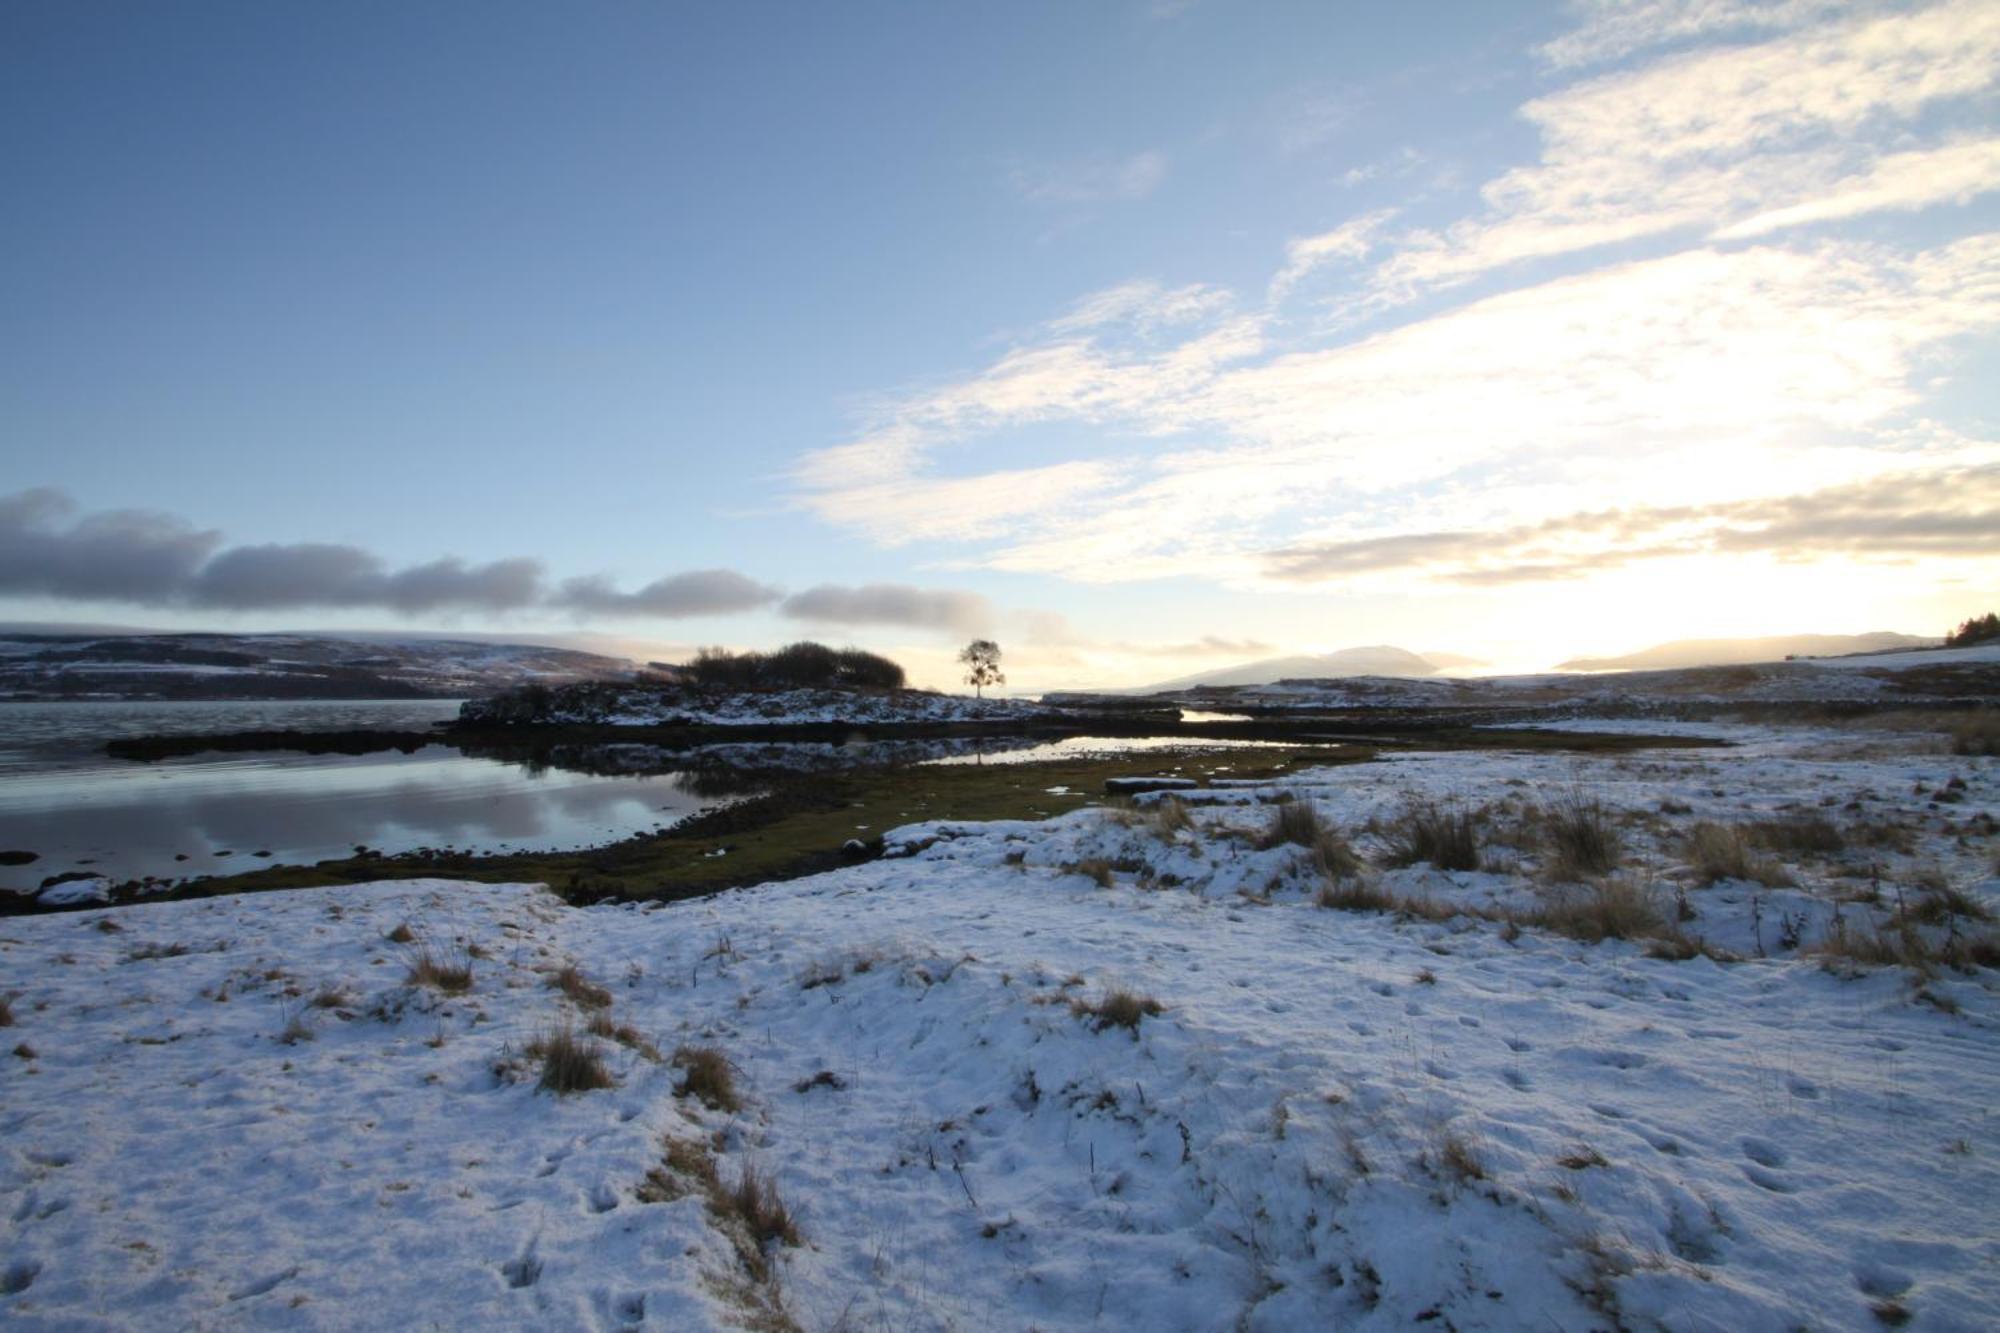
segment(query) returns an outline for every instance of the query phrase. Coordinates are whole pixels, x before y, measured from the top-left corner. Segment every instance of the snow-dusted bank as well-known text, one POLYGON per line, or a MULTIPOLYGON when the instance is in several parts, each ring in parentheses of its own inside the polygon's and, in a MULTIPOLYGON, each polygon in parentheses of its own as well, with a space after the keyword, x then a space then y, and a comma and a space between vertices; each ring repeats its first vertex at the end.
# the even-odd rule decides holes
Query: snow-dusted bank
POLYGON ((2000 974, 1988 967, 2000 770, 1929 735, 1868 728, 1784 732, 1721 727, 1737 749, 1612 755, 1427 754, 1299 774, 1282 786, 1218 785, 1032 824, 918 825, 890 838, 900 857, 669 907, 569 909, 539 888, 418 881, 127 907, 0 922, 12 1055, 0 1080, 0 1318, 13 1327, 1316 1328, 1983 1328, 2000 1305, 2000 974), (560 1095, 537 1087, 569 1034, 600 1055, 612 1086, 560 1095), (1482 869, 1380 868, 1423 849, 1449 861, 1465 832, 1482 869))

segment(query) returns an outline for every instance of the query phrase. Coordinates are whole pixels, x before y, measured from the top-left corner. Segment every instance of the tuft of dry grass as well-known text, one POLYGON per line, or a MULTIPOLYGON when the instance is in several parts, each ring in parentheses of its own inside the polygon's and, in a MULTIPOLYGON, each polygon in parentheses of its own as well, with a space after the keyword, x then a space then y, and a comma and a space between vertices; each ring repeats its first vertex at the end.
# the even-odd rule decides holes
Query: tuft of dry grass
POLYGON ((1109 989, 1095 1004, 1079 999, 1071 1001, 1072 1014, 1091 1020, 1095 1029, 1100 1032, 1112 1027, 1121 1027, 1131 1031, 1136 1036, 1143 1018, 1161 1014, 1165 1009, 1155 998, 1122 988, 1109 989))
POLYGON ((1568 1152, 1556 1159, 1559 1166, 1572 1171, 1578 1171, 1596 1167, 1607 1167, 1609 1162, 1596 1149, 1586 1144, 1568 1152))
POLYGON ((1321 886, 1315 898, 1316 905, 1324 909, 1353 911, 1388 912, 1396 910, 1397 904, 1392 894, 1377 885, 1355 878, 1331 881, 1321 886))
POLYGON ((1965 714, 1954 720, 1950 728, 1951 748, 1955 754, 1993 756, 2000 755, 2000 711, 1987 709, 1965 714))
POLYGON ((1702 821, 1690 829, 1684 844, 1684 857, 1697 882, 1705 886, 1729 879, 1752 881, 1771 887, 1786 887, 1794 883, 1782 866, 1771 860, 1753 855, 1748 837, 1741 828, 1702 821))
POLYGON ((473 974, 470 955, 458 948, 440 956, 426 943, 419 945, 412 958, 405 980, 406 984, 431 988, 446 994, 464 994, 473 988, 473 974))
POLYGON ((1194 822, 1184 801, 1170 796, 1155 801, 1146 808, 1145 824, 1152 834, 1163 841, 1172 841, 1178 833, 1193 829, 1194 822))
POLYGON ((589 981, 573 962, 561 968, 548 979, 548 986, 561 992, 580 1007, 586 1009, 603 1009, 611 1006, 614 999, 608 990, 589 981))
POLYGON ((384 936, 386 941, 394 944, 405 945, 414 943, 417 937, 408 922, 401 922, 384 936))
POLYGON ((1261 850, 1291 844, 1307 848, 1313 847, 1324 827, 1312 802, 1287 792, 1289 798, 1273 806, 1269 825, 1254 839, 1254 845, 1261 850))
POLYGON ((1569 896, 1539 910, 1530 923, 1566 936, 1594 944, 1608 938, 1625 939, 1656 937, 1663 932, 1665 921, 1645 890, 1622 880, 1609 880, 1593 885, 1582 895, 1569 896))
POLYGON ((1561 879, 1574 881, 1585 877, 1608 874, 1620 863, 1622 848, 1619 832, 1610 814, 1599 800, 1584 795, 1581 790, 1572 789, 1554 807, 1545 807, 1542 812, 1547 838, 1555 850, 1551 870, 1561 879))
POLYGON ((656 1046, 630 1025, 616 1023, 606 1014, 600 1011, 591 1016, 585 1026, 585 1031, 593 1036, 614 1041, 647 1059, 656 1062, 662 1058, 656 1046))
POLYGON ((534 1039, 526 1049, 526 1054, 543 1062, 537 1089, 563 1095, 611 1088, 615 1082, 605 1062, 603 1048, 595 1041, 581 1036, 566 1022, 534 1039))
POLYGON ((278 1037, 279 1043, 287 1045, 294 1045, 315 1039, 316 1034, 308 1022, 305 1008, 293 1009, 288 1013, 286 1022, 278 1037))
POLYGON ((1755 821, 1748 828, 1749 837, 1759 847, 1782 854, 1794 856, 1835 854, 1846 849, 1847 839, 1842 830, 1822 813, 1812 811, 1792 814, 1782 818, 1755 821))
POLYGON ((16 1023, 11 1006, 12 996, 0 996, 0 1028, 11 1027, 16 1023))
POLYGON ((1090 879, 1100 887, 1108 889, 1112 887, 1114 882, 1113 874, 1114 868, 1110 860, 1100 857, 1082 859, 1063 868, 1069 873, 1080 874, 1090 879))
POLYGON ((669 1062, 682 1071, 682 1082, 676 1095, 694 1097, 711 1110, 734 1112, 740 1109, 741 1101, 735 1086, 733 1067, 725 1054, 716 1047, 684 1044, 676 1047, 669 1062))
POLYGON ((1982 903, 1951 884, 1940 875, 1923 886, 1922 897, 1909 910, 1910 917, 1927 924, 1950 924, 1956 919, 1988 921, 1992 915, 1982 903))
POLYGON ((323 1010, 333 1010, 349 1007, 353 1001, 343 988, 336 986, 328 986, 315 993, 309 1002, 311 1008, 323 1010))
POLYGON ((1420 1164, 1441 1174, 1462 1185, 1485 1180, 1488 1173, 1477 1152, 1477 1148, 1471 1137, 1458 1131, 1446 1129, 1438 1131, 1431 1149, 1420 1159, 1420 1164))
MULTIPOLYGON (((774 1242, 796 1247, 804 1242, 796 1218, 780 1194, 774 1180, 747 1162, 734 1185, 724 1185, 713 1152, 699 1140, 668 1138, 660 1165, 650 1170, 635 1194, 641 1203, 669 1202, 699 1192, 716 1227, 730 1238, 746 1274, 756 1283, 768 1282, 771 1277, 768 1249, 774 1242)), ((777 1326, 791 1328, 789 1320, 777 1326)))
POLYGON ((1406 866, 1426 862, 1441 870, 1474 871, 1481 867, 1476 814, 1455 802, 1413 799, 1390 827, 1386 836, 1385 863, 1391 866, 1406 866))

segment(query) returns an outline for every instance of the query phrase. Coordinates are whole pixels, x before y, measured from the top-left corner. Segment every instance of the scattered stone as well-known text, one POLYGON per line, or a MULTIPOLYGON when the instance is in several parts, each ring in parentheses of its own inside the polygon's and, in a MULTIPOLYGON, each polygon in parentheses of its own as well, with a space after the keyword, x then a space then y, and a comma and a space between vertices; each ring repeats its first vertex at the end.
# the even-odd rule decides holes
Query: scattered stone
POLYGON ((5 850, 0 852, 0 866, 16 866, 30 864, 39 859, 39 854, 24 850, 5 850))

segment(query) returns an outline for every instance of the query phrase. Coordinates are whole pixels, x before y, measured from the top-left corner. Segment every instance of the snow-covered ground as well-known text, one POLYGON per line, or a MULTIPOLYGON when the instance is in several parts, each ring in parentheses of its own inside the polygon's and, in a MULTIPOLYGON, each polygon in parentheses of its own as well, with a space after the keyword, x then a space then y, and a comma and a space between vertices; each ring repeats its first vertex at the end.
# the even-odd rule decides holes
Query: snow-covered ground
POLYGON ((1736 749, 1595 755, 1425 754, 1081 810, 1042 824, 922 825, 891 836, 901 855, 826 875, 660 907, 568 908, 539 888, 419 881, 95 910, 0 922, 12 1055, 0 1073, 0 1320, 12 1327, 798 1327, 806 1329, 1843 1328, 1986 1328, 2000 1301, 2000 972, 1871 966, 1821 955, 1836 904, 1854 934, 1904 923, 1938 949, 1988 930, 1969 917, 1995 904, 1996 760, 1950 755, 1935 737, 1878 730, 1731 730, 1736 749), (1587 890, 1558 882, 1538 810, 1574 793, 1602 803, 1623 847, 1614 875, 1709 952, 1672 962, 1642 939, 1586 943, 1521 921, 1587 890), (1416 802, 1483 812, 1484 870, 1364 869, 1361 882, 1404 912, 1317 907, 1322 877, 1300 845, 1258 846, 1287 795, 1375 860, 1416 802), (1818 815, 1841 831, 1838 848, 1755 852, 1780 888, 1744 879, 1695 884, 1682 849, 1695 826, 1772 827, 1818 815), (535 1037, 596 1013, 615 1087, 563 1096, 536 1090, 535 1037), (699 1180, 707 1162, 727 1187, 748 1167, 776 1181, 802 1243, 759 1248, 699 1180), (722 1051, 742 1100, 733 1111, 680 1096, 679 1044, 722 1051), (470 962, 472 989, 457 997, 408 983, 411 959, 424 946, 470 962), (1121 987, 1160 1006, 1128 1030, 1088 1012, 1121 987), (569 963, 609 995, 601 1010, 548 984, 569 963))

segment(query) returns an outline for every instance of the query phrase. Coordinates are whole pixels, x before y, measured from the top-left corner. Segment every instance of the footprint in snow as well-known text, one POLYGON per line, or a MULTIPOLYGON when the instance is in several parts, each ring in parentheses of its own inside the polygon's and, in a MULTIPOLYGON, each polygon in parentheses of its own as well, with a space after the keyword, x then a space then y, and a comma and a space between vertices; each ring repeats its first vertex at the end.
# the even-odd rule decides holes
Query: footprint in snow
POLYGON ((1520 1091, 1526 1091, 1532 1089, 1532 1083, 1522 1071, 1515 1067, 1510 1066, 1502 1071, 1502 1077, 1511 1086, 1520 1091))
POLYGON ((1371 1037, 1375 1035, 1375 1030, 1369 1025, 1365 1023, 1350 1021, 1348 1025, 1351 1031, 1360 1036, 1371 1037))
POLYGON ((1788 1156, 1779 1146, 1765 1139, 1754 1137, 1746 1137, 1740 1144, 1746 1157, 1761 1166, 1776 1169, 1784 1168, 1788 1163, 1788 1156))
POLYGON ((592 1212, 601 1214, 614 1210, 619 1206, 619 1198, 616 1190, 609 1183, 600 1182, 591 1189, 588 1196, 589 1206, 592 1212))
POLYGON ((1392 985, 1386 982, 1376 982, 1367 987, 1379 996, 1388 997, 1394 995, 1394 989, 1392 985))
POLYGON ((228 1300, 233 1302, 251 1299, 264 1295, 296 1276, 299 1271, 298 1266, 293 1266, 253 1281, 228 1293, 228 1300))
POLYGON ((1790 1079, 1788 1086, 1791 1095, 1803 1099, 1816 1099, 1821 1095, 1819 1086, 1809 1080, 1795 1076, 1790 1079))
POLYGON ((1592 1112, 1603 1118, 1614 1120, 1622 1120, 1629 1117, 1629 1112, 1617 1107, 1606 1104, 1592 1103, 1587 1106, 1592 1112))
POLYGON ((1474 1017, 1467 1015, 1460 1015, 1457 1020, 1460 1025, 1469 1028, 1475 1029, 1479 1028, 1483 1025, 1480 1020, 1474 1017))
POLYGON ((1516 1037, 1508 1037, 1503 1040, 1509 1049, 1517 1053, 1528 1052, 1534 1049, 1532 1043, 1524 1039, 1516 1037))
POLYGON ((1781 1194, 1795 1193, 1795 1187, 1789 1182, 1775 1173, 1753 1166, 1747 1166, 1742 1169, 1746 1177, 1754 1184, 1770 1192, 1781 1194))

